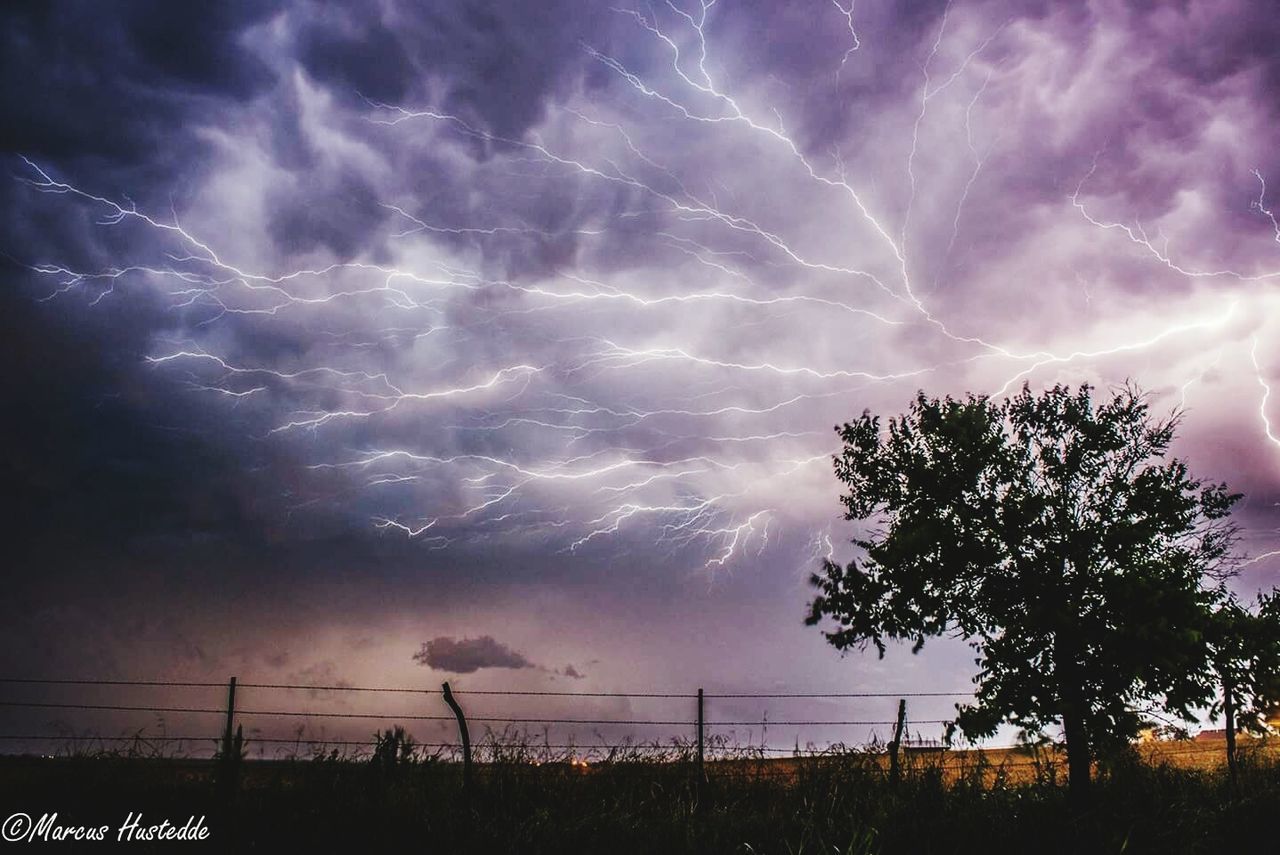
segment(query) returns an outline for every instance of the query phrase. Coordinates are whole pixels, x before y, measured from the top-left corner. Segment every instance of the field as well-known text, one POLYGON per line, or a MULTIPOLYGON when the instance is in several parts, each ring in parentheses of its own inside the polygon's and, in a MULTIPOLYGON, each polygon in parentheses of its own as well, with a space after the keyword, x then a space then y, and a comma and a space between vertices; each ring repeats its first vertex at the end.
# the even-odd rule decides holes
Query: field
POLYGON ((476 766, 471 788, 464 788, 460 764, 433 757, 383 755, 382 761, 317 752, 310 757, 242 762, 234 793, 220 785, 218 767, 213 761, 160 756, 100 755, 4 758, 0 763, 0 801, 4 814, 58 812, 61 824, 118 826, 131 811, 181 826, 192 815, 204 816, 216 851, 274 851, 288 843, 328 852, 375 845, 444 853, 864 853, 1188 853, 1268 850, 1280 801, 1280 761, 1270 743, 1244 743, 1235 787, 1221 768, 1222 742, 1171 742, 1139 745, 1134 755, 1101 767, 1091 806, 1077 811, 1067 803, 1060 757, 1022 752, 905 752, 897 780, 891 780, 883 753, 857 752, 774 759, 726 751, 706 763, 702 777, 683 748, 658 760, 639 750, 620 753, 609 761, 586 763, 516 745, 476 766))

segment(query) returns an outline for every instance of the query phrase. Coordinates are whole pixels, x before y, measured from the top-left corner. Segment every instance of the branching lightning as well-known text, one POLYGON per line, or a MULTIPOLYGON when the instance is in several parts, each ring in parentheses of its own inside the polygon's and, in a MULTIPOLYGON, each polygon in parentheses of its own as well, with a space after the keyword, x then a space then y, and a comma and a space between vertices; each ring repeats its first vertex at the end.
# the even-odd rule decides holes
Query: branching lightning
POLYGON ((1265 379, 1257 357, 1258 342, 1256 335, 1252 341, 1250 352, 1251 361, 1254 369, 1256 381, 1263 391, 1258 407, 1258 413, 1266 438, 1274 445, 1280 448, 1280 439, 1274 431, 1268 412, 1268 406, 1271 390, 1270 386, 1265 379))
MULTIPOLYGON (((714 570, 780 545, 789 526, 810 526, 801 552, 834 560, 829 515, 813 518, 832 486, 818 476, 832 453, 826 422, 852 413, 871 392, 899 402, 942 371, 994 396, 1068 366, 1094 369, 1116 356, 1165 352, 1185 341, 1223 343, 1261 296, 1245 290, 1217 293, 1211 303, 1171 300, 1137 329, 1097 298, 1098 322, 1086 330, 1055 329, 1027 343, 956 312, 940 285, 1001 137, 981 113, 1003 71, 987 59, 1006 26, 953 39, 951 3, 926 41, 920 85, 900 108, 902 136, 895 150, 848 162, 837 148, 832 169, 788 125, 786 108, 749 80, 736 84, 716 50, 716 1, 699 0, 693 12, 670 0, 655 8, 614 10, 651 51, 652 67, 583 43, 586 61, 605 73, 626 111, 566 104, 524 137, 496 135, 464 111, 367 101, 366 126, 392 148, 426 132, 437 146, 484 145, 488 162, 475 170, 533 170, 504 186, 617 199, 559 229, 518 215, 497 190, 476 217, 452 219, 429 198, 379 199, 386 222, 367 253, 280 270, 238 251, 253 240, 215 240, 208 210, 163 216, 64 179, 53 167, 25 159, 27 187, 93 214, 97 229, 128 231, 130 251, 98 270, 49 259, 24 259, 52 302, 81 292, 91 309, 133 287, 162 298, 183 332, 144 357, 154 371, 221 406, 260 417, 263 442, 288 443, 307 459, 306 472, 345 497, 355 492, 362 524, 441 550, 504 537, 578 556, 623 537, 639 537, 714 570), (243 324, 305 330, 307 343, 285 361, 262 365, 233 346, 243 324), (493 274, 504 248, 537 246, 571 239, 579 254, 533 273, 493 274), (654 126, 727 154, 704 173, 655 148, 654 126), (959 176, 949 188, 929 174, 930 157, 958 156, 959 176), (769 193, 797 200, 821 228, 769 202, 769 193), (926 268, 937 272, 927 304, 913 277, 926 268), (951 134, 942 153, 929 150, 935 125, 951 134), (888 182, 874 180, 882 162, 894 164, 888 182), (608 263, 622 249, 639 260, 608 263), (740 168, 734 156, 768 168, 740 168)), ((1059 207, 1061 219, 1076 228, 1135 246, 1145 260, 1188 281, 1226 280, 1235 287, 1280 278, 1280 273, 1198 266, 1140 223, 1107 219, 1086 192, 1098 173, 1100 154, 1059 207)), ((854 0, 831 0, 843 28, 838 75, 872 43, 856 30, 854 0)), ((1256 335, 1250 353, 1262 397, 1258 411, 1267 441, 1280 446, 1268 415, 1270 389, 1258 364, 1256 335)), ((1280 240, 1261 171, 1253 171, 1261 189, 1251 205, 1280 240)), ((1175 382, 1182 397, 1219 362, 1175 382)))

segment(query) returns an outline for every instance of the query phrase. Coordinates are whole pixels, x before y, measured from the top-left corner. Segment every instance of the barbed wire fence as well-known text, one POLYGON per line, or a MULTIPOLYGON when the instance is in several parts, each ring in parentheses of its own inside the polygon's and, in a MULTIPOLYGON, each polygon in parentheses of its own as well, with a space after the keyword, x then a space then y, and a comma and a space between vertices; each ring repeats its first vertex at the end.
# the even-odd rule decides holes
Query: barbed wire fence
MULTIPOLYGON (((805 774, 822 773, 828 761, 851 762, 896 786, 902 768, 935 768, 951 777, 978 775, 980 780, 1056 780, 1063 760, 1049 744, 976 745, 977 751, 948 752, 947 728, 956 718, 910 718, 907 706, 973 698, 973 692, 945 691, 889 692, 573 691, 439 688, 267 682, 63 679, 0 677, 0 755, 180 760, 208 763, 226 806, 236 801, 245 760, 374 761, 381 768, 443 761, 442 772, 461 775, 462 796, 472 793, 473 765, 489 770, 550 766, 612 773, 685 776, 699 805, 705 783, 746 779, 788 786, 805 774), (842 709, 870 703, 897 716, 832 716, 749 717, 741 709, 775 700, 784 706, 809 700, 842 709), (626 712, 532 715, 527 705, 552 699, 562 708, 590 702, 615 702, 626 712), (121 702, 102 693, 163 692, 164 702, 121 702), (425 724, 445 738, 418 740, 406 727, 425 724), (332 709, 332 705, 366 697, 377 709, 332 709), (474 707, 512 700, 518 708, 505 714, 474 707), (646 718, 632 711, 631 702, 659 704, 655 714, 646 718), (790 733, 790 747, 782 747, 769 728, 790 733), (373 724, 371 736, 357 740, 349 731, 373 724), (479 740, 469 739, 469 724, 483 727, 479 740), (826 733, 826 745, 800 737, 826 733), (342 724, 347 732, 326 734, 329 724, 342 724), (282 722, 294 723, 292 734, 280 733, 282 722), (393 697, 409 708, 389 710, 393 697), (833 738, 846 733, 862 735, 862 739, 833 738), (583 728, 591 728, 591 740, 580 739, 583 728), (750 727, 745 744, 737 729, 750 727), (174 701, 189 692, 192 703, 174 701), (171 732, 170 716, 182 723, 171 732), (309 703, 296 703, 303 692, 309 703)), ((1160 763, 1216 750, 1210 744, 1161 747, 1160 763)))
MULTIPOLYGON (((255 746, 259 759, 371 758, 385 739, 396 738, 396 748, 424 757, 471 762, 472 745, 461 737, 468 724, 484 726, 474 751, 481 762, 556 762, 583 764, 627 760, 684 760, 702 765, 707 760, 829 755, 856 752, 886 754, 895 772, 899 753, 944 751, 943 728, 955 718, 907 718, 907 702, 972 698, 972 692, 786 692, 556 691, 538 690, 452 689, 452 693, 468 711, 455 713, 443 703, 445 688, 261 682, 16 678, 0 678, 0 712, 22 710, 75 718, 87 713, 116 717, 113 734, 100 727, 73 727, 64 721, 42 728, 0 728, 0 753, 48 753, 38 746, 61 746, 65 754, 116 754, 197 758, 240 757, 245 745, 255 746), (499 699, 551 699, 570 704, 586 701, 659 702, 683 712, 673 716, 477 714, 471 703, 499 699), (896 707, 897 717, 827 717, 749 718, 732 712, 744 702, 807 701, 836 703, 870 701, 896 707), (225 693, 225 703, 211 704, 97 702, 88 698, 12 698, 14 690, 71 690, 80 693, 103 690, 225 693), (265 703, 284 693, 306 692, 311 700, 369 696, 424 700, 416 709, 364 711, 318 709, 316 704, 265 703), (320 735, 309 729, 317 723, 377 723, 372 738, 320 735), (425 722, 445 729, 455 720, 459 738, 419 741, 399 728, 425 722), (769 728, 791 732, 790 748, 768 743, 769 728), (826 745, 801 740, 802 729, 828 733, 826 745), (759 729, 761 741, 742 743, 737 728, 759 729), (149 726, 120 720, 138 713, 156 717, 149 726), (831 733, 868 733, 870 739, 830 739, 831 733), (297 722, 292 734, 280 733, 277 722, 297 722), (182 719, 183 729, 170 733, 169 716, 182 719), (592 741, 579 740, 581 728, 594 728, 592 741), (884 741, 877 733, 891 728, 892 737, 884 741), (573 731, 553 739, 551 733, 573 731)), ((1035 765, 1036 759, 1005 759, 1005 765, 1035 765)))

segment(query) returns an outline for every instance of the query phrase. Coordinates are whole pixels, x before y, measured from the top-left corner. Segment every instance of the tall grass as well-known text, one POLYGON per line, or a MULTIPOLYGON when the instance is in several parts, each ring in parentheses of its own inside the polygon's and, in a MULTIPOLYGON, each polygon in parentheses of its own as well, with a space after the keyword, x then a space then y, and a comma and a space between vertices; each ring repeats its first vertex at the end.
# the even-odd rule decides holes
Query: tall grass
POLYGON ((189 814, 208 814, 213 835, 235 838, 235 849, 308 846, 319 852, 373 846, 438 853, 739 853, 743 855, 993 853, 1197 853, 1273 851, 1280 806, 1280 766, 1268 754, 1243 752, 1235 786, 1217 769, 1183 769, 1119 756, 1100 770, 1092 808, 1078 812, 1068 805, 1057 760, 1052 754, 1024 755, 1019 776, 977 753, 943 767, 938 755, 907 753, 897 782, 890 782, 879 751, 845 749, 770 760, 761 749, 712 742, 703 780, 697 782, 693 748, 688 742, 619 744, 605 749, 558 748, 543 737, 512 731, 489 733, 477 742, 475 785, 464 793, 460 766, 449 752, 417 745, 403 730, 377 733, 365 751, 310 746, 276 762, 246 764, 232 814, 222 809, 201 761, 185 763, 151 746, 78 753, 55 762, 10 758, 0 763, 0 792, 5 810, 52 811, 88 822, 119 822, 129 810, 182 820, 189 814))

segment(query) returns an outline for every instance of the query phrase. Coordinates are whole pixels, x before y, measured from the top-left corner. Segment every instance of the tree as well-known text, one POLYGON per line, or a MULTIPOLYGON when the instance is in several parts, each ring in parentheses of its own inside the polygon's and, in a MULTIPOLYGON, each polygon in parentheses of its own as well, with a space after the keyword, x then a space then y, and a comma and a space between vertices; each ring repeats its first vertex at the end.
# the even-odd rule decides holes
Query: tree
POLYGON ((844 567, 829 561, 810 580, 819 590, 805 622, 812 625, 831 618, 837 627, 823 634, 839 650, 873 644, 883 657, 889 639, 910 640, 918 652, 928 637, 948 635, 966 639, 978 654, 975 700, 959 707, 953 727, 971 738, 991 735, 1005 721, 1037 736, 1060 725, 1066 743, 1069 785, 1074 799, 1086 799, 1092 760, 1137 735, 1145 714, 1161 713, 1189 720, 1216 697, 1213 641, 1224 624, 1217 614, 1236 531, 1228 515, 1240 495, 1191 477, 1184 461, 1166 458, 1180 415, 1153 420, 1145 397, 1130 385, 1095 408, 1088 384, 1074 391, 1059 385, 1035 397, 1028 388, 998 404, 985 397, 931 399, 919 393, 908 414, 889 420, 886 432, 871 414, 837 428, 845 446, 834 459, 836 476, 850 489, 842 498, 848 519, 864 522, 865 534, 853 540, 863 556, 844 567))
POLYGON ((1269 594, 1260 594, 1252 610, 1243 606, 1232 593, 1225 591, 1216 612, 1210 642, 1214 652, 1213 663, 1221 684, 1222 701, 1211 708, 1210 715, 1215 720, 1220 712, 1224 714, 1228 764, 1233 783, 1236 775, 1235 738, 1237 731, 1266 732, 1268 720, 1280 712, 1280 592, 1273 591, 1269 594))

